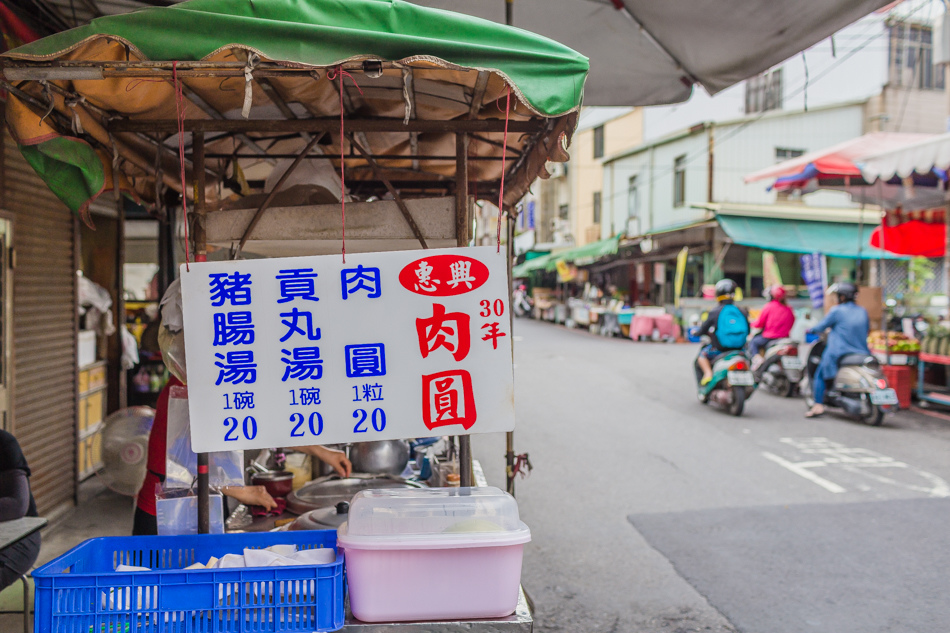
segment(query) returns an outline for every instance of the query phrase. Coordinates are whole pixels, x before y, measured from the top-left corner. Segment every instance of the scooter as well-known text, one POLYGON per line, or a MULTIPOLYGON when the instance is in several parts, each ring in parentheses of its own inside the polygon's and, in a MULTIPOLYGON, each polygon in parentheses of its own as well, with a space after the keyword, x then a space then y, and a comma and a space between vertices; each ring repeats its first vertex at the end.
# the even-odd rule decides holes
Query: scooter
MULTIPOLYGON (((834 381, 825 392, 824 406, 840 409, 850 416, 873 426, 882 425, 885 413, 894 412, 899 408, 896 391, 889 387, 880 365, 875 356, 860 354, 850 354, 842 358, 834 381)), ((826 345, 824 339, 815 342, 807 354, 806 370, 802 383, 801 390, 809 407, 814 406, 813 387, 816 372, 826 345)))
POLYGON ((790 338, 773 340, 759 355, 759 359, 753 358, 752 364, 756 381, 762 384, 768 392, 781 397, 790 397, 795 393, 802 378, 805 363, 799 356, 798 344, 790 338))
POLYGON ((741 416, 746 401, 753 393, 757 385, 753 373, 750 368, 750 360, 744 352, 739 350, 731 350, 723 353, 713 359, 713 378, 705 385, 701 385, 702 371, 699 367, 698 360, 694 362, 694 367, 699 399, 703 404, 711 403, 724 409, 734 416, 741 416))
POLYGON ((527 296, 526 286, 520 285, 513 291, 512 308, 515 316, 520 317, 531 316, 533 311, 533 301, 527 296))

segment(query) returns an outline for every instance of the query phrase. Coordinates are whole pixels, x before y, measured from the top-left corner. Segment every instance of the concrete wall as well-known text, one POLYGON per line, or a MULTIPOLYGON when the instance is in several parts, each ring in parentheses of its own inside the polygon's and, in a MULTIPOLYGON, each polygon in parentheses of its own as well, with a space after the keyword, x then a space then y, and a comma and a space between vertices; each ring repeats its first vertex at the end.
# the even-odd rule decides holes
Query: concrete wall
MULTIPOLYGON (((872 14, 834 34, 834 53, 830 39, 821 41, 806 51, 776 66, 782 68, 783 86, 783 109, 787 111, 802 110, 807 105, 809 109, 849 101, 862 101, 880 93, 887 82, 888 37, 885 21, 890 14, 913 12, 909 19, 915 22, 928 23, 943 11, 941 3, 935 0, 929 7, 917 3, 904 3, 908 7, 898 6, 888 15, 872 14), (804 76, 807 62, 808 80, 804 76)), ((725 121, 744 116, 745 82, 711 97, 700 87, 695 88, 691 99, 682 104, 644 108, 646 140, 657 139, 704 121, 725 121)))
MULTIPOLYGON (((747 174, 776 164, 776 148, 801 150, 807 152, 821 149, 863 135, 864 106, 860 104, 812 110, 806 112, 769 114, 753 122, 747 121, 714 126, 714 162, 713 201, 719 202, 772 204, 776 202, 777 193, 766 191, 771 182, 765 181, 745 184, 743 179, 747 174)), ((819 192, 804 197, 801 203, 813 206, 853 206, 843 194, 819 192)))
MULTIPOLYGON (((743 183, 744 175, 776 163, 776 148, 813 151, 862 135, 865 113, 863 103, 791 113, 776 112, 757 119, 748 118, 720 125, 700 126, 606 163, 604 181, 605 218, 601 233, 603 238, 620 232, 632 236, 703 219, 705 210, 690 206, 711 202, 751 204, 775 204, 777 195, 767 191, 770 182, 743 183), (673 207, 673 166, 677 156, 686 156, 686 205, 673 207), (637 175, 638 218, 630 220, 629 177, 637 175), (709 198, 709 137, 713 140, 713 188, 709 198)), ((799 202, 806 206, 829 207, 854 207, 846 195, 835 192, 819 192, 805 197, 799 202)))
POLYGON ((605 209, 601 235, 608 238, 611 233, 643 234, 657 228, 683 224, 701 218, 703 211, 689 207, 690 203, 705 203, 708 185, 708 137, 705 128, 699 128, 695 132, 675 137, 605 165, 605 209), (674 160, 680 156, 686 156, 685 203, 682 207, 673 207, 673 180, 674 160), (629 222, 630 199, 628 193, 629 177, 637 175, 639 206, 639 218, 629 222))

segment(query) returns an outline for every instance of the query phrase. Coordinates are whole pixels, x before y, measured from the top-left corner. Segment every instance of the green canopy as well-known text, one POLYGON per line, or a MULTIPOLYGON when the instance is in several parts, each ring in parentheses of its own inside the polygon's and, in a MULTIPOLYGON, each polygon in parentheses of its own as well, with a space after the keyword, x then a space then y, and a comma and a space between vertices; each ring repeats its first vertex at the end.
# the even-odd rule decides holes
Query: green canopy
MULTIPOLYGON (((57 197, 84 217, 92 199, 115 186, 148 201, 156 195, 155 174, 162 173, 166 185, 181 190, 176 141, 170 132, 177 129, 176 85, 182 89, 185 124, 227 119, 230 133, 209 138, 206 145, 209 190, 231 170, 228 157, 238 154, 245 173, 270 152, 282 157, 300 151, 307 142, 263 125, 249 131, 248 125, 308 119, 329 123, 339 116, 341 101, 347 121, 360 119, 380 129, 365 142, 401 180, 453 182, 455 165, 439 159, 457 149, 454 125, 503 121, 507 103, 513 125, 538 117, 557 119, 554 123, 509 135, 506 147, 521 154, 507 165, 505 204, 514 204, 549 160, 564 162, 568 158, 560 139, 573 134, 588 69, 587 58, 561 44, 526 31, 459 14, 418 6, 398 0, 192 0, 175 5, 98 18, 86 25, 27 44, 0 56, 5 78, 14 82, 4 115, 21 150, 57 197), (432 127, 409 138, 409 124, 447 121, 446 127, 432 127), (164 149, 156 148, 151 134, 165 133, 164 149), (112 174, 113 152, 119 153, 120 174, 112 174), (137 121, 143 124, 139 130, 116 127, 137 121)), ((494 199, 502 178, 500 156, 504 129, 495 129, 472 141, 469 179, 487 184, 478 189, 484 199, 494 199)), ((363 161, 350 145, 345 169, 360 169, 363 161)), ((326 141, 331 147, 351 143, 329 128, 326 141)), ((364 172, 351 179, 369 181, 364 172)))
POLYGON ((556 260, 569 262, 579 266, 583 266, 591 264, 603 257, 617 254, 619 247, 620 235, 591 243, 562 252, 557 255, 556 260))
POLYGON ((223 49, 239 47, 252 51, 269 60, 316 67, 331 67, 350 60, 379 59, 390 61, 430 59, 438 65, 440 61, 465 68, 496 71, 506 77, 516 93, 541 116, 559 116, 580 106, 589 63, 586 57, 554 41, 531 32, 456 13, 418 6, 398 0, 192 0, 168 7, 158 7, 98 18, 87 24, 14 49, 5 56, 19 60, 48 61, 101 38, 120 39, 146 60, 200 61, 223 49))
POLYGON ((737 216, 718 214, 717 219, 723 230, 735 243, 765 250, 796 253, 807 253, 818 252, 833 257, 857 259, 902 259, 902 257, 871 247, 868 242, 874 226, 848 223, 737 216))

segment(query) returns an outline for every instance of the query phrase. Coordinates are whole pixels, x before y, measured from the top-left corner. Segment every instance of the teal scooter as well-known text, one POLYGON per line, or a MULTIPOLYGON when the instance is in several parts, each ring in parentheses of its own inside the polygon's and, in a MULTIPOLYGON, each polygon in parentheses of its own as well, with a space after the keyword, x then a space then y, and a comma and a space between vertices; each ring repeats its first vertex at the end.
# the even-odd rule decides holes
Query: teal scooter
POLYGON ((752 395, 757 386, 748 356, 742 350, 732 350, 717 356, 713 361, 713 378, 705 385, 701 385, 702 371, 699 367, 698 362, 693 361, 699 400, 705 404, 711 403, 728 411, 731 415, 738 416, 742 414, 746 400, 752 395))

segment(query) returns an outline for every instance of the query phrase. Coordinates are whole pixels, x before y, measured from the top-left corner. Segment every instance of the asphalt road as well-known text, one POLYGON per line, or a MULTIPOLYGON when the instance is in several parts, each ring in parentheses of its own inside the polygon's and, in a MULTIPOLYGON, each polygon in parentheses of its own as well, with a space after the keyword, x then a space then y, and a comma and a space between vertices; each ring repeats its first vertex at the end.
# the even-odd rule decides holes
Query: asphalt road
MULTIPOLYGON (((803 419, 804 402, 756 392, 740 419, 697 403, 689 370, 696 346, 607 339, 545 323, 521 320, 515 323, 516 451, 529 452, 535 471, 516 485, 522 518, 531 527, 533 540, 526 549, 522 582, 536 605, 536 632, 652 632, 739 631, 753 633, 947 632, 950 625, 950 423, 907 413, 887 418, 883 427, 870 427, 841 418, 803 419)), ((474 449, 492 485, 504 486, 504 437, 475 436, 474 449)))

